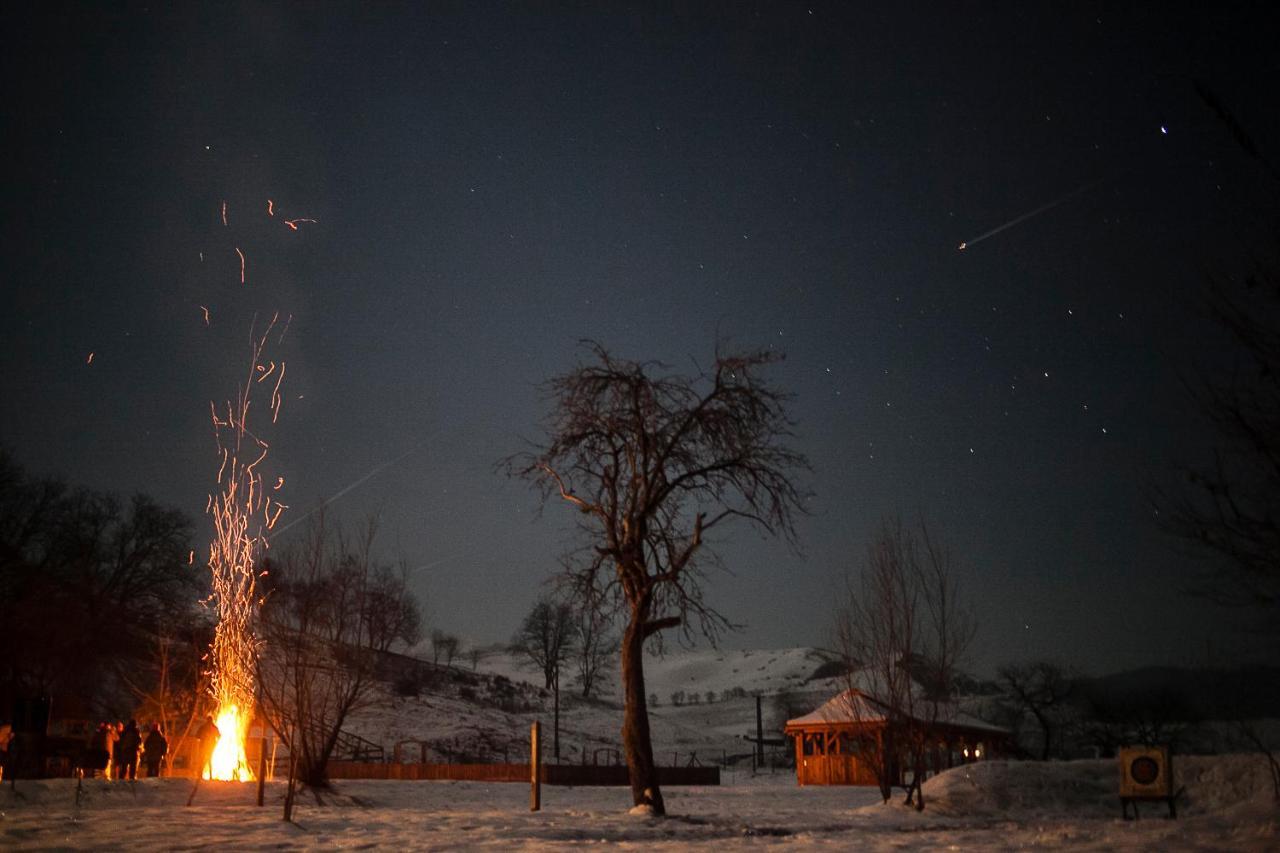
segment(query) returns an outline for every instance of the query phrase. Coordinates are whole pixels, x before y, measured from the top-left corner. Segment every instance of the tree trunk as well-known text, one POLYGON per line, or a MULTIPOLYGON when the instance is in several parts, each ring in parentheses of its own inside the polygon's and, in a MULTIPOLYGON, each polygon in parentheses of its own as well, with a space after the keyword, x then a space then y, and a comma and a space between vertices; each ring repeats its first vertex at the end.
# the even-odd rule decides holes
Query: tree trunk
POLYGON ((923 811, 925 807, 925 803, 922 785, 924 780, 926 763, 924 757, 924 749, 923 745, 917 745, 913 774, 913 783, 915 791, 915 807, 917 811, 923 811))
POLYGON ((1043 744, 1041 758, 1042 761, 1049 761, 1051 750, 1051 725, 1046 715, 1037 710, 1033 709, 1033 714, 1036 718, 1042 729, 1043 737, 1043 744))
POLYGON ((893 777, 896 762, 893 756, 895 745, 887 726, 877 733, 876 749, 878 753, 879 771, 877 778, 883 802, 888 803, 892 797, 893 777))
POLYGON ((646 613, 633 610, 631 620, 624 633, 621 649, 621 674, 624 691, 624 718, 622 730, 623 745, 628 767, 634 805, 649 805, 654 815, 665 815, 665 806, 658 782, 652 747, 647 710, 642 658, 645 635, 646 613))

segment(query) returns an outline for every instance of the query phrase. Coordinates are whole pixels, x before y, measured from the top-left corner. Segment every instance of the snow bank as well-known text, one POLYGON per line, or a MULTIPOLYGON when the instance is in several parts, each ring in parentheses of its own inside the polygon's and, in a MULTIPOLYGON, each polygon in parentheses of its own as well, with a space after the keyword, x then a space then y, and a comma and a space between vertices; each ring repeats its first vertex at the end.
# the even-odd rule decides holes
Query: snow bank
MULTIPOLYGON (((1007 817, 1019 819, 1055 816, 1113 818, 1121 813, 1118 792, 1119 768, 1116 759, 1061 762, 986 761, 949 770, 925 782, 926 808, 939 814, 970 817, 1007 817)), ((1265 758, 1257 755, 1232 755, 1224 756, 1174 756, 1172 764, 1175 789, 1186 788, 1178 803, 1179 814, 1186 817, 1239 810, 1265 810, 1272 801, 1272 788, 1265 758)))

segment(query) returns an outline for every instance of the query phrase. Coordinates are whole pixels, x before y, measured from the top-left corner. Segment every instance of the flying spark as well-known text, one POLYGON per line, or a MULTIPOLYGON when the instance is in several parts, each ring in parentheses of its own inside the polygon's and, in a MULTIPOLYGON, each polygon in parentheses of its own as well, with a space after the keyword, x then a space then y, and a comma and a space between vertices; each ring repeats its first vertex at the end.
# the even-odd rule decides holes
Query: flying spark
POLYGON ((87 359, 86 364, 92 364, 95 356, 95 352, 89 352, 87 359))
POLYGON ((221 204, 221 217, 223 225, 227 227, 227 203, 224 199, 221 204))
POLYGON ((210 316, 209 309, 205 306, 201 305, 200 307, 203 313, 203 317, 205 325, 208 326, 210 325, 210 316))
MULTIPOLYGON (((211 778, 244 780, 252 777, 245 751, 245 737, 254 706, 254 671, 259 642, 252 629, 258 600, 256 585, 260 555, 268 546, 266 534, 286 507, 265 497, 262 474, 256 470, 267 457, 269 444, 249 426, 253 388, 258 384, 255 374, 267 372, 263 362, 277 363, 263 357, 279 315, 275 316, 261 335, 251 334, 251 356, 248 376, 238 388, 235 403, 228 401, 226 420, 219 417, 217 405, 209 405, 221 461, 216 480, 222 491, 209 496, 207 509, 213 520, 215 532, 208 563, 213 587, 208 600, 216 605, 218 619, 209 657, 211 661, 209 690, 217 704, 217 724, 220 734, 210 765, 211 778)), ((272 394, 279 396, 279 379, 272 394)), ((281 379, 285 364, 279 362, 281 379)))
POLYGON ((267 201, 267 209, 269 216, 274 216, 273 200, 269 199, 267 201))
POLYGON ((316 223, 318 220, 307 218, 298 218, 300 219, 285 220, 285 224, 291 229, 295 231, 299 230, 298 227, 298 223, 316 223))
POLYGON ((245 267, 246 263, 244 254, 240 248, 237 246, 235 250, 240 260, 240 280, 243 285, 245 282, 245 267))
POLYGON ((958 251, 963 251, 982 241, 1056 207, 1061 204, 1097 185, 1101 180, 1095 180, 1080 187, 1027 213, 1021 215, 974 238, 960 243, 957 248, 958 251))

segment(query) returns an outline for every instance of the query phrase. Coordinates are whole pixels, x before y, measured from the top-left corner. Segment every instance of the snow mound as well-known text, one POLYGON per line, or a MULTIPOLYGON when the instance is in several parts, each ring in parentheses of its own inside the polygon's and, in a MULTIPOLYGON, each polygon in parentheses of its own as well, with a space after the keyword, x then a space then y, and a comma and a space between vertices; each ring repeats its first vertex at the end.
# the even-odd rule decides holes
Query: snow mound
MULTIPOLYGON (((924 786, 927 809, 943 815, 974 817, 1005 817, 1019 819, 1047 817, 1115 818, 1119 816, 1119 768, 1115 759, 1058 762, 987 761, 956 768, 928 780, 924 786)), ((1268 808, 1273 793, 1268 768, 1263 756, 1245 754, 1218 756, 1173 756, 1172 765, 1175 790, 1185 789, 1177 803, 1180 817, 1268 808)))

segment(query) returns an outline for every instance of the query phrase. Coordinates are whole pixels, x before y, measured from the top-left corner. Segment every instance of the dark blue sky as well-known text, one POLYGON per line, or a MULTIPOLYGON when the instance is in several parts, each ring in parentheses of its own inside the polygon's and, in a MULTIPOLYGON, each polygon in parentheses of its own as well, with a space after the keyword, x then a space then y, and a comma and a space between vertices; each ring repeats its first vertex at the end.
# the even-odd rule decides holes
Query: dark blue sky
POLYGON ((553 506, 538 520, 533 493, 494 472, 494 463, 538 435, 538 382, 575 364, 579 338, 594 338, 624 357, 707 363, 717 338, 786 351, 775 381, 794 393, 799 445, 813 460, 813 515, 801 523, 802 558, 737 529, 721 545, 734 576, 712 581, 711 600, 746 629, 727 640, 742 647, 825 643, 832 582, 860 562, 868 535, 884 514, 921 512, 957 554, 983 618, 978 664, 1049 655, 1095 672, 1144 662, 1203 661, 1207 643, 1231 649, 1230 620, 1177 593, 1195 564, 1159 531, 1145 492, 1181 459, 1204 457, 1211 439, 1191 410, 1182 380, 1231 359, 1200 309, 1208 273, 1237 274, 1275 231, 1277 186, 1196 96, 1193 79, 1215 92, 1267 153, 1277 145, 1277 26, 1262 8, 1184 12, 1162 4, 697 4, 693 10, 638 4, 223 4, 49 4, 5 10, 3 274, 0 441, 29 469, 120 492, 147 491, 200 517, 217 468, 207 403, 229 397, 245 367, 253 312, 291 314, 285 403, 270 456, 293 520, 380 465, 398 459, 333 504, 345 520, 380 510, 384 551, 413 565, 431 623, 478 642, 506 639, 563 551, 567 512, 553 506), (956 246, 1087 185, 1059 205, 958 253, 956 246))

